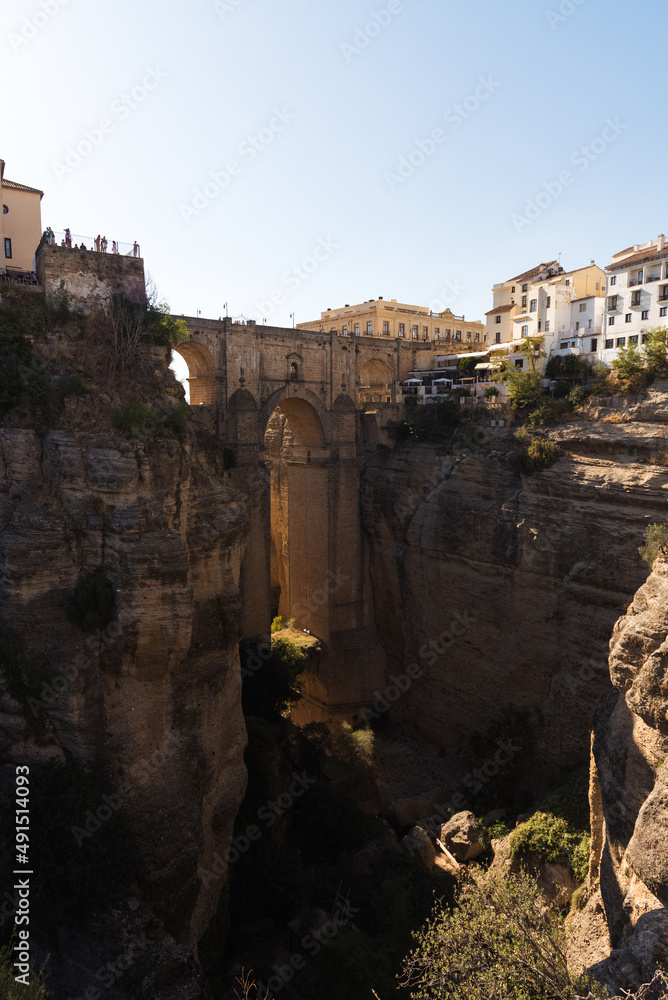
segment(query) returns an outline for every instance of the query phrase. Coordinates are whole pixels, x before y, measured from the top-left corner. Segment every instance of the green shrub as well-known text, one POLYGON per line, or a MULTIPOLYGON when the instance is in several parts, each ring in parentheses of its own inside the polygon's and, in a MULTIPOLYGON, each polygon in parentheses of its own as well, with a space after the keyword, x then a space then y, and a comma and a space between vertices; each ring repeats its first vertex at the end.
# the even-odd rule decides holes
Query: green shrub
POLYGON ((275 633, 284 629, 285 627, 285 622, 283 616, 276 616, 272 621, 271 628, 271 632, 275 633))
POLYGON ((568 399, 574 409, 582 408, 586 400, 591 394, 591 390, 589 387, 580 385, 573 388, 568 395, 568 399))
POLYGON ((112 584, 100 573, 96 573, 91 577, 77 585, 70 599, 67 610, 67 616, 70 622, 78 626, 87 634, 92 634, 106 627, 112 619, 115 597, 115 592, 112 584))
POLYGON ((86 389, 83 377, 80 373, 74 373, 61 379, 60 391, 64 397, 79 396, 84 394, 86 389))
POLYGON ((627 380, 634 379, 645 371, 647 367, 645 359, 639 350, 635 345, 632 344, 627 347, 620 348, 616 358, 612 361, 611 366, 620 379, 627 380))
POLYGON ((17 939, 13 936, 8 945, 0 947, 0 996, 5 1000, 47 1000, 54 995, 47 988, 44 970, 37 970, 32 963, 29 975, 29 983, 27 987, 16 981, 17 970, 12 966, 16 959, 13 949, 17 939))
POLYGON ((499 390, 495 385, 491 385, 486 387, 484 391, 484 395, 485 399, 494 399, 499 396, 499 390))
POLYGON ((515 452, 513 456, 514 463, 520 472, 528 475, 551 467, 562 454, 561 450, 555 442, 549 440, 535 439, 526 446, 515 452))
POLYGON ((644 543, 638 550, 642 558, 651 568, 660 553, 665 553, 668 542, 668 527, 656 523, 652 523, 646 527, 644 535, 644 543))
POLYGON ((270 721, 277 720, 286 712, 289 706, 301 698, 301 689, 298 676, 304 668, 305 658, 301 648, 292 640, 282 637, 273 640, 271 656, 263 661, 256 653, 252 644, 241 644, 241 662, 251 664, 250 669, 245 669, 242 673, 242 706, 245 715, 258 717, 270 721))
POLYGON ((587 874, 590 850, 588 787, 589 781, 588 768, 578 768, 564 783, 540 801, 540 810, 513 832, 510 839, 510 856, 517 859, 535 855, 541 863, 560 863, 568 865, 577 881, 583 882, 587 874))
POLYGON ((164 417, 164 429, 169 432, 179 435, 184 434, 187 428, 187 420, 190 414, 190 407, 188 403, 182 401, 175 404, 171 412, 164 417))
MULTIPOLYGON (((467 886, 460 897, 458 907, 452 911, 437 906, 430 921, 415 937, 417 946, 404 962, 404 983, 410 987, 413 1000, 514 1000, 549 1000, 575 998, 584 986, 583 981, 571 975, 566 964, 565 934, 559 912, 547 908, 534 879, 524 874, 497 880, 490 879, 467 886)), ((607 998, 608 994, 604 987, 592 983, 590 997, 607 998)))
POLYGON ((149 423, 153 421, 154 413, 150 408, 140 401, 135 401, 122 408, 115 409, 112 413, 111 418, 113 426, 132 438, 138 438, 143 436, 149 423))

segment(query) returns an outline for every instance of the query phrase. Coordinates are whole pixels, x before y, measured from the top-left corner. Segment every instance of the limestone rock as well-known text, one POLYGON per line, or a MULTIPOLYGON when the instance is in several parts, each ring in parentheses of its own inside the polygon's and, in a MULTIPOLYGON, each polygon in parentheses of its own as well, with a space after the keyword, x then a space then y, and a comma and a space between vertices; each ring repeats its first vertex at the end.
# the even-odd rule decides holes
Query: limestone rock
POLYGON ((402 846, 412 855, 417 855, 424 863, 429 868, 433 868, 436 855, 435 849, 427 832, 419 826, 414 826, 409 833, 402 841, 402 846))
POLYGON ((464 863, 474 859, 482 854, 486 849, 481 838, 481 831, 474 814, 469 811, 464 811, 454 815, 447 823, 441 826, 440 837, 442 841, 458 862, 464 863))

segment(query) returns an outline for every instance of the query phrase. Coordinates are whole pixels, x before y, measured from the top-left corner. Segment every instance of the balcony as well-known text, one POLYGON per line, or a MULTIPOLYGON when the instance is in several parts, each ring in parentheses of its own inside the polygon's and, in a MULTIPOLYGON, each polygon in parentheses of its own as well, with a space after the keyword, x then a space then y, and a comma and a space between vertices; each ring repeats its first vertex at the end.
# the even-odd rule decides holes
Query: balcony
POLYGON ((644 279, 640 278, 638 279, 630 280, 628 284, 628 287, 632 287, 636 286, 641 285, 643 284, 643 280, 644 279))

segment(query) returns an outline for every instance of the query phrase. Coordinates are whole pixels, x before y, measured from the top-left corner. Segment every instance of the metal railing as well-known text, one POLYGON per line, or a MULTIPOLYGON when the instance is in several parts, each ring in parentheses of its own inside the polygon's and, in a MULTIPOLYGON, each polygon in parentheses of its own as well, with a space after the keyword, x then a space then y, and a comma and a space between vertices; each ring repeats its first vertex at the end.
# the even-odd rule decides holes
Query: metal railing
POLYGON ((94 237, 77 235, 67 231, 53 231, 51 236, 46 235, 47 231, 44 232, 40 245, 48 245, 106 253, 111 253, 131 257, 141 257, 141 250, 138 243, 133 244, 107 240, 105 236, 94 237))

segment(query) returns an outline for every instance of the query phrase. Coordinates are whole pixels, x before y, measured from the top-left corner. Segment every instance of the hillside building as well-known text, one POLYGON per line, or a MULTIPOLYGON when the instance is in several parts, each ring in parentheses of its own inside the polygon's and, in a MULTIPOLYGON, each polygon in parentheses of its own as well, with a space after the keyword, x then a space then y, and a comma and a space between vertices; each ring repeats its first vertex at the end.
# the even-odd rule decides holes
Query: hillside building
POLYGON ((8 179, 4 177, 5 161, 0 158, 0 189, 2 208, 0 216, 0 245, 2 252, 0 259, 0 274, 10 275, 35 271, 35 253, 42 234, 41 211, 41 200, 44 193, 40 190, 8 179))
POLYGON ((356 305, 327 310, 321 313, 320 320, 297 324, 297 329, 315 332, 331 332, 342 337, 366 336, 371 337, 383 337, 433 343, 438 342, 456 345, 458 350, 476 350, 487 343, 487 334, 484 324, 478 321, 466 321, 465 316, 454 315, 449 309, 435 314, 426 307, 403 304, 394 299, 388 301, 381 298, 356 305))
POLYGON ((641 346, 645 341, 649 330, 654 327, 668 326, 668 242, 662 233, 656 240, 626 248, 613 256, 612 261, 606 268, 607 286, 604 341, 600 358, 608 365, 616 356, 620 347, 641 346))

